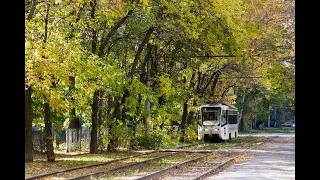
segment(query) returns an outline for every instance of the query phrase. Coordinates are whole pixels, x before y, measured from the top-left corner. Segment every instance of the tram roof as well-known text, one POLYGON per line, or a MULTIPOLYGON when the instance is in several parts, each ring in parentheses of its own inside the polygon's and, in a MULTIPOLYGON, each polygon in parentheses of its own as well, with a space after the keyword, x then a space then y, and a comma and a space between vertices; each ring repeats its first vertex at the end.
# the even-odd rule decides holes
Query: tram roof
POLYGON ((209 104, 201 105, 200 108, 205 107, 221 107, 222 110, 235 110, 237 111, 238 109, 236 107, 229 105, 225 103, 216 103, 214 104, 209 104))

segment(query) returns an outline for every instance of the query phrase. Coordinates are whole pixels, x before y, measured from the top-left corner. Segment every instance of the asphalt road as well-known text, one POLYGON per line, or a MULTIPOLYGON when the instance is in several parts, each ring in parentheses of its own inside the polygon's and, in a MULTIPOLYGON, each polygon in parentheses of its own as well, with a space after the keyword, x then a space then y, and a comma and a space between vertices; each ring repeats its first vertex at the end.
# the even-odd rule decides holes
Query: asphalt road
MULTIPOLYGON (((215 175, 205 178, 208 180, 222 180, 220 179, 227 180, 278 180, 286 180, 295 179, 295 133, 275 133, 273 134, 257 134, 254 136, 278 136, 272 142, 268 142, 259 147, 252 151, 252 156, 253 155, 249 161, 239 164, 234 164, 215 175)), ((241 136, 246 136, 246 134, 242 134, 241 136)))

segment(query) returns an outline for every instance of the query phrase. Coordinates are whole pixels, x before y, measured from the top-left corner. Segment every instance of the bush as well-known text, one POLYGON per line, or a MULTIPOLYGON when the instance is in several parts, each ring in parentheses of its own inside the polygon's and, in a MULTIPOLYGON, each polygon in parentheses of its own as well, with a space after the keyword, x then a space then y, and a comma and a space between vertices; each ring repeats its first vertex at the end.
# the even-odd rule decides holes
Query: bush
POLYGON ((119 147, 128 147, 129 144, 132 137, 125 124, 120 122, 112 124, 112 127, 107 136, 104 137, 104 143, 108 143, 108 147, 110 144, 113 148, 114 149, 118 148, 119 147), (110 142, 114 143, 111 145, 110 142))
POLYGON ((178 129, 178 126, 172 126, 172 129, 167 131, 169 132, 170 135, 171 139, 171 140, 175 141, 179 141, 180 139, 180 133, 178 129))
POLYGON ((192 142, 197 141, 198 135, 197 122, 194 121, 192 124, 187 125, 186 129, 185 130, 185 142, 192 142))
POLYGON ((161 148, 164 147, 168 147, 174 145, 175 145, 175 141, 172 140, 172 133, 168 133, 170 132, 166 129, 155 128, 151 130, 150 129, 149 139, 146 138, 145 133, 145 127, 142 125, 138 125, 136 131, 137 129, 137 134, 132 143, 132 147, 136 148, 155 149, 161 148))

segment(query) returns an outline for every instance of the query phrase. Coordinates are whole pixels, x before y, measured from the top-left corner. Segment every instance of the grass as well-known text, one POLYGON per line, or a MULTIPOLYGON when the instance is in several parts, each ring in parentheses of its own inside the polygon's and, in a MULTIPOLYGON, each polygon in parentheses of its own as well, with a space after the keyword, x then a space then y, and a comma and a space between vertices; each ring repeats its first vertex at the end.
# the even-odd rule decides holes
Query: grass
POLYGON ((292 127, 280 127, 278 128, 265 128, 261 130, 259 129, 249 129, 245 131, 241 131, 239 132, 240 134, 243 133, 250 133, 248 134, 253 133, 251 134, 258 133, 287 133, 296 129, 292 127))
POLYGON ((232 147, 250 147, 255 146, 258 142, 259 144, 260 140, 259 137, 249 136, 245 136, 247 137, 238 137, 229 141, 230 140, 228 140, 224 142, 218 143, 214 143, 207 146, 206 148, 211 149, 216 149, 232 147))
MULTIPOLYGON (((39 158, 42 160, 38 161, 30 162, 25 163, 25 176, 27 177, 43 173, 66 169, 79 166, 86 165, 94 164, 103 162, 119 158, 133 155, 138 153, 131 151, 116 151, 114 152, 104 152, 100 154, 85 154, 81 155, 65 156, 58 155, 55 162, 47 162, 45 158, 39 158)), ((137 162, 138 161, 142 161, 146 159, 147 158, 151 158, 162 154, 164 153, 158 152, 139 158, 135 158, 137 162)), ((34 156, 40 157, 40 155, 36 154, 34 156)))
POLYGON ((87 154, 83 155, 65 156, 57 156, 55 162, 38 161, 30 162, 25 163, 25 176, 30 176, 38 174, 43 173, 59 170, 63 169, 67 169, 73 167, 92 164, 98 163, 119 158, 128 156, 136 154, 137 153, 131 152, 105 152, 107 153, 97 154, 87 154))
POLYGON ((95 179, 107 179, 109 180, 114 179, 118 177, 122 177, 123 178, 127 176, 131 176, 139 174, 139 173, 148 174, 157 170, 163 169, 178 163, 182 162, 191 158, 193 158, 203 155, 201 154, 193 154, 193 156, 191 156, 187 153, 183 153, 181 154, 164 158, 154 162, 150 162, 146 164, 140 165, 139 168, 135 167, 130 168, 125 171, 120 172, 116 172, 104 175, 97 178, 95 179))
MULTIPOLYGON (((41 161, 28 162, 30 163, 25 163, 25 177, 30 176, 38 174, 79 166, 92 164, 132 155, 137 153, 131 151, 117 151, 113 152, 104 152, 101 154, 92 154, 74 155, 72 156, 64 154, 56 154, 56 162, 50 163, 46 162, 46 155, 44 154, 34 153, 34 159, 38 159, 41 161)), ((221 143, 217 143, 211 144, 204 149, 209 149, 230 148, 237 147, 241 148, 250 147, 257 145, 260 141, 259 137, 252 136, 249 134, 264 133, 287 133, 290 131, 294 130, 294 128, 288 127, 282 128, 265 128, 262 130, 254 129, 250 129, 246 131, 238 132, 241 133, 248 133, 249 135, 243 137, 239 136, 231 141, 226 141, 221 143)), ((193 142, 184 143, 180 142, 176 142, 169 145, 183 146, 195 143, 193 142)))

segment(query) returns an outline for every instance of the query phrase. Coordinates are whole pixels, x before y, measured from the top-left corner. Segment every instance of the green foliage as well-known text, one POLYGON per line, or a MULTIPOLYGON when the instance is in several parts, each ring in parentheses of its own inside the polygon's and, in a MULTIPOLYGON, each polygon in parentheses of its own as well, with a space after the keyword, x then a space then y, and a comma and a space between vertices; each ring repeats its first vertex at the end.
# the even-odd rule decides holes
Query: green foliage
POLYGON ((186 143, 197 141, 198 135, 197 122, 195 121, 191 124, 187 125, 187 126, 185 130, 185 139, 184 139, 186 143))
POLYGON ((110 142, 111 140, 114 141, 115 147, 115 148, 122 147, 128 147, 130 142, 130 140, 132 137, 132 136, 128 131, 125 123, 120 122, 122 121, 118 121, 112 124, 112 128, 109 133, 107 138, 106 136, 104 142, 110 142))
MULTIPOLYGON (((48 102, 52 111, 55 129, 61 129, 61 118, 66 125, 70 118, 70 110, 75 107, 77 116, 82 120, 85 127, 91 127, 92 101, 94 92, 99 89, 104 91, 102 108, 104 128, 112 124, 109 134, 103 137, 103 144, 107 144, 112 140, 119 146, 127 146, 133 137, 130 130, 126 130, 125 119, 122 115, 122 109, 127 116, 136 121, 151 114, 149 142, 144 136, 146 130, 139 126, 138 132, 133 144, 138 147, 157 148, 175 143, 179 138, 179 132, 168 129, 158 129, 162 125, 168 125, 173 121, 181 122, 183 103, 188 101, 188 112, 195 111, 202 95, 206 104, 213 96, 211 75, 216 72, 221 72, 214 94, 215 98, 237 106, 239 110, 243 108, 243 115, 249 123, 255 113, 258 120, 266 120, 270 112, 270 107, 280 107, 289 102, 290 107, 294 110, 295 93, 294 38, 294 1, 267 0, 254 2, 241 0, 226 1, 218 0, 185 0, 131 1, 112 1, 98 0, 93 16, 89 0, 77 1, 46 1, 37 4, 35 12, 30 20, 25 19, 25 87, 32 87, 32 98, 33 124, 43 126, 43 103, 48 102), (144 74, 146 70, 143 65, 147 53, 145 45, 136 64, 136 70, 132 78, 129 78, 138 49, 150 27, 155 27, 147 43, 152 46, 151 55, 151 88, 141 80, 146 78, 144 74), (234 58, 198 58, 195 56, 209 56, 234 55, 234 58), (146 113, 147 92, 150 94, 151 111, 146 113), (110 37, 102 54, 98 54, 105 38, 110 37), (115 121, 117 103, 120 103, 120 117, 115 121), (75 77, 75 87, 71 88, 70 76, 75 77), (129 90, 129 95, 123 100, 125 90, 129 90), (255 76, 263 78, 237 78, 255 76), (196 106, 192 107, 193 99, 196 99, 196 106), (119 22, 123 23, 118 28, 114 29, 119 22), (44 21, 47 12, 49 21, 44 21), (245 90, 247 96, 242 103, 245 90), (203 89, 208 82, 208 88, 203 89), (51 8, 46 12, 49 4, 51 8), (128 12, 132 13, 127 17, 128 12)), ((192 124, 186 127, 186 141, 196 140, 196 125, 192 124)), ((32 4, 26 1, 25 13, 28 18, 32 4)))
POLYGON ((175 95, 175 91, 173 87, 172 89, 172 80, 166 75, 162 75, 160 76, 159 77, 159 82, 160 80, 159 87, 160 85, 159 89, 161 94, 166 95, 164 96, 168 98, 171 97, 174 93, 175 95))
POLYGON ((164 146, 167 147, 173 146, 178 142, 180 142, 181 135, 180 137, 181 132, 179 131, 178 126, 173 126, 172 128, 167 130, 169 132, 170 136, 170 141, 165 143, 168 143, 164 146))
POLYGON ((135 148, 142 149, 157 149, 165 147, 170 147, 175 146, 178 142, 178 140, 173 136, 178 133, 177 131, 173 132, 170 132, 170 129, 165 128, 161 129, 158 127, 153 128, 150 133, 149 137, 148 139, 145 135, 145 127, 142 125, 138 125, 137 128, 137 135, 134 139, 132 146, 135 148))
POLYGON ((276 128, 270 127, 272 128, 265 128, 261 130, 259 129, 247 129, 247 131, 242 132, 245 133, 254 134, 259 133, 287 133, 295 129, 291 127, 281 128, 276 128))

